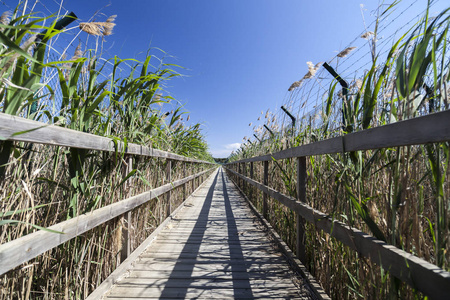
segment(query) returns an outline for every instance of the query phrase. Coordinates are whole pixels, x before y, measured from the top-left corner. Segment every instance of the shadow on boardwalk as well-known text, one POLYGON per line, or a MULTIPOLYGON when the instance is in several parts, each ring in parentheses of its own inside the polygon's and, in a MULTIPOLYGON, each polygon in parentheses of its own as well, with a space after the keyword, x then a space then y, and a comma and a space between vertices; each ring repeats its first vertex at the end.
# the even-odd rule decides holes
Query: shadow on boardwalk
MULTIPOLYGON (((203 206, 196 223, 183 249, 180 254, 179 259, 186 257, 191 257, 195 255, 200 256, 200 245, 202 244, 206 229, 209 222, 209 215, 215 191, 217 194, 222 188, 226 218, 228 237, 228 245, 233 245, 233 247, 229 247, 230 254, 231 272, 233 287, 233 294, 234 298, 253 298, 251 287, 236 224, 225 182, 223 171, 217 173, 205 199, 203 206)), ((179 261, 176 264, 161 294, 161 298, 169 298, 173 297, 173 288, 177 288, 177 297, 181 297, 185 298, 190 285, 195 282, 195 277, 192 277, 192 273, 196 264, 195 260, 189 263, 179 261), (191 274, 191 279, 187 279, 183 287, 180 287, 178 273, 183 272, 187 274, 191 274)))

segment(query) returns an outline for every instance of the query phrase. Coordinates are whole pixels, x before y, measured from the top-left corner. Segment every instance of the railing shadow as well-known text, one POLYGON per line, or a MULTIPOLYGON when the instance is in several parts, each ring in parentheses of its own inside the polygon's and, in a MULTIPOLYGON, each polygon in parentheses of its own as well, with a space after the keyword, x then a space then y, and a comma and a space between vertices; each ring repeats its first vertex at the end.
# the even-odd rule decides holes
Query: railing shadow
POLYGON ((249 277, 247 271, 247 265, 244 259, 243 253, 240 241, 235 219, 232 209, 230 199, 228 195, 227 188, 225 181, 224 173, 222 169, 220 169, 221 174, 222 178, 222 182, 224 202, 227 220, 228 236, 228 245, 233 241, 236 247, 229 247, 230 255, 230 259, 233 263, 231 265, 233 288, 235 298, 239 297, 244 298, 253 298, 249 277), (239 294, 237 294, 237 290, 241 290, 239 294))
MULTIPOLYGON (((208 192, 200 213, 192 231, 178 258, 177 262, 172 270, 168 279, 164 286, 159 298, 173 298, 175 292, 177 298, 185 298, 188 294, 190 288, 197 289, 200 293, 218 288, 214 286, 205 286, 193 285, 199 278, 193 276, 193 271, 197 264, 205 266, 205 262, 198 264, 198 258, 205 254, 214 254, 214 252, 200 252, 201 242, 208 242, 208 238, 204 236, 209 224, 215 220, 209 220, 209 214, 212 204, 215 190, 218 193, 223 192, 223 203, 225 210, 228 235, 224 241, 228 246, 230 257, 221 257, 219 262, 227 264, 223 272, 228 272, 227 269, 231 270, 231 278, 233 286, 233 293, 235 297, 253 298, 251 287, 247 270, 247 263, 245 262, 231 205, 222 169, 219 170, 208 192), (183 285, 180 285, 180 272, 184 276, 183 285), (218 185, 218 180, 222 181, 218 185)), ((216 280, 214 277, 214 272, 208 274, 207 278, 213 280, 207 282, 228 281, 222 276, 216 280)), ((217 257, 212 259, 217 261, 217 257)))

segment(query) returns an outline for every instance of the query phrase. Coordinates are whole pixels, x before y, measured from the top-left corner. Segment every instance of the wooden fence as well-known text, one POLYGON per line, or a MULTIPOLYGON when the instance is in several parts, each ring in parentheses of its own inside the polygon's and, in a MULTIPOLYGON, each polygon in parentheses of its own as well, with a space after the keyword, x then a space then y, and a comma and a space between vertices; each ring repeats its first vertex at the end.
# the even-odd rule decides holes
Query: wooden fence
POLYGON ((342 153, 354 151, 424 144, 450 141, 450 110, 399 122, 350 134, 292 148, 275 153, 236 161, 226 165, 226 169, 234 180, 248 183, 263 192, 263 216, 267 217, 267 196, 271 197, 296 213, 297 233, 296 241, 297 255, 301 261, 305 262, 305 255, 302 243, 304 233, 301 226, 303 219, 314 224, 316 230, 321 230, 329 234, 361 255, 380 265, 394 276, 434 299, 450 299, 450 273, 426 261, 397 248, 336 220, 306 204, 306 183, 307 179, 306 160, 307 156, 342 153), (284 195, 268 186, 268 161, 289 158, 297 158, 297 189, 298 199, 284 195), (263 183, 253 180, 253 162, 264 162, 263 183), (249 168, 250 173, 248 178, 244 167, 246 163, 250 164, 249 168))
MULTIPOLYGON (((0 275, 9 271, 53 248, 90 230, 114 218, 122 216, 130 221, 131 210, 162 195, 167 194, 165 218, 174 210, 170 206, 170 192, 177 187, 184 186, 191 181, 195 186, 199 186, 206 176, 216 166, 209 162, 189 158, 169 152, 163 151, 140 145, 130 143, 126 144, 112 139, 81 132, 0 113, 0 138, 4 140, 52 145, 111 152, 117 151, 122 154, 167 159, 166 179, 170 182, 159 187, 100 208, 93 211, 59 223, 49 227, 47 229, 63 233, 40 230, 0 245, 0 275), (171 161, 176 161, 211 166, 197 173, 175 181, 171 180, 171 161)), ((123 252, 122 260, 126 258, 130 253, 129 239, 126 239, 123 252)), ((128 171, 132 170, 131 163, 128 163, 128 171)))

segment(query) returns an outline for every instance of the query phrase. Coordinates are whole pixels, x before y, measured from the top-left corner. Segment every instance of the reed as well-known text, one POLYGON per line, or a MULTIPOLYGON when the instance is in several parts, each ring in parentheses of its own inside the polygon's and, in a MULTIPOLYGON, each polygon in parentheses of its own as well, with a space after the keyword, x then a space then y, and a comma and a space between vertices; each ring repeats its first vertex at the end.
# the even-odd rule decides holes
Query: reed
MULTIPOLYGON (((69 60, 49 60, 47 44, 52 38, 64 33, 53 29, 56 20, 52 17, 38 18, 32 13, 21 15, 24 10, 20 5, 13 13, 4 12, 0 18, 0 40, 5 47, 0 48, 0 109, 5 113, 43 121, 72 129, 112 138, 116 141, 131 142, 173 152, 190 157, 212 161, 200 124, 185 125, 182 116, 186 113, 181 105, 169 96, 165 96, 164 83, 179 75, 174 66, 161 62, 156 68, 151 65, 156 58, 148 52, 142 61, 114 57, 106 61, 93 50, 77 47, 69 60), (36 31, 46 31, 40 44, 36 44, 36 31), (55 85, 50 85, 48 75, 54 73, 58 79, 55 85), (163 110, 168 107, 174 109, 167 119, 163 110), (46 103, 59 108, 55 114, 46 103), (43 26, 44 21, 51 26, 43 26)), ((29 144, 2 140, 0 144, 0 243, 5 243, 35 231, 107 205, 130 196, 138 194, 166 183, 165 167, 168 162, 164 159, 144 159, 138 156, 125 157, 121 154, 62 147, 29 144), (131 158, 133 166, 130 172, 127 166, 131 158)), ((163 199, 156 199, 131 211, 131 225, 117 218, 55 248, 0 277, 0 299, 81 299, 90 294, 121 262, 120 254, 123 246, 122 228, 126 227, 132 234, 132 251, 158 226, 165 216, 163 199)), ((192 166, 188 163, 176 163, 172 169, 172 179, 179 179, 204 169, 206 165, 192 166)), ((171 192, 172 207, 176 208, 193 189, 194 185, 188 184, 185 192, 180 187, 171 192)), ((83 24, 82 31, 97 25, 103 36, 111 34, 114 18, 110 17, 106 22, 83 24)))
MULTIPOLYGON (((307 204, 338 220, 357 228, 440 267, 450 271, 449 234, 449 214, 448 195, 450 188, 448 179, 449 143, 423 145, 354 152, 344 154, 313 156, 308 158, 307 204)), ((386 57, 376 52, 375 41, 369 45, 373 54, 371 67, 362 77, 354 79, 346 97, 339 89, 338 82, 332 81, 324 95, 322 109, 316 111, 318 119, 302 117, 293 135, 291 127, 278 131, 272 122, 265 122, 275 134, 271 136, 255 132, 263 141, 246 144, 230 158, 231 161, 274 152, 332 137, 387 124, 448 109, 450 62, 447 46, 450 23, 450 9, 446 9, 434 18, 430 18, 428 10, 420 21, 393 43, 386 57)), ((391 276, 384 270, 368 260, 362 258, 327 234, 316 232, 312 224, 306 224, 306 242, 307 266, 334 299, 386 299, 423 299, 423 295, 391 276)), ((296 176, 295 162, 284 160, 271 162, 269 186, 291 196, 296 196, 295 186, 296 176)), ((273 200, 269 199, 269 220, 291 248, 295 250, 295 218, 273 200)), ((290 86, 291 93, 308 93, 305 89, 306 78, 290 86)), ((253 189, 252 194, 257 207, 261 209, 262 196, 253 189)), ((355 47, 350 47, 337 54, 339 58, 349 55, 355 47)), ((375 31, 364 34, 362 38, 373 39, 377 34, 378 22, 375 31)), ((262 171, 262 163, 254 163, 259 175, 262 171)), ((389 6, 382 14, 388 13, 393 6, 389 6)))

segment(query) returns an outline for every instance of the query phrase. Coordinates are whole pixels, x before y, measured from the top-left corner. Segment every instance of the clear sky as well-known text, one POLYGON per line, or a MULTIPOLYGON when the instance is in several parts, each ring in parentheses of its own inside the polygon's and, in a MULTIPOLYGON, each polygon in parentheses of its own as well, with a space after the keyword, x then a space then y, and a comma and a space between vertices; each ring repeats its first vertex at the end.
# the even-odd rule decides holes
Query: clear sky
MULTIPOLYGON (((117 55, 122 58, 137 57, 151 46, 160 48, 172 56, 166 62, 178 64, 187 69, 181 70, 185 77, 171 81, 167 89, 170 94, 180 101, 190 113, 191 122, 201 122, 213 157, 226 157, 245 135, 251 136, 252 132, 249 123, 256 119, 262 110, 279 108, 291 83, 301 78, 307 71, 306 61, 328 61, 364 31, 364 26, 360 4, 365 6, 364 14, 367 24, 374 19, 373 13, 379 1, 371 0, 163 0, 64 0, 63 5, 64 9, 75 12, 81 21, 87 21, 99 10, 103 15, 96 15, 96 21, 103 21, 110 15, 117 15, 114 34, 106 38, 107 55, 117 55)), ((426 0, 403 0, 404 6, 413 3, 417 6, 416 13, 426 5, 426 0)), ((56 12, 58 0, 40 0, 43 5, 56 12)), ((15 7, 17 1, 1 1, 3 6, 15 7)))

